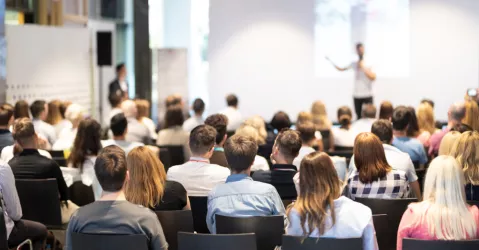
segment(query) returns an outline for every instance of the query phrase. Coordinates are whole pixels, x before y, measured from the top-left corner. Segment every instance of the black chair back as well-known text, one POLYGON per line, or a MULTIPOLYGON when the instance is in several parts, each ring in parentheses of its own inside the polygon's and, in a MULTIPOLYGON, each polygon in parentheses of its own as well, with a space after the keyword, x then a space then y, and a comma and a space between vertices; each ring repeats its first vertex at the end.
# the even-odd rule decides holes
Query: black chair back
POLYGON ((474 205, 478 207, 479 209, 479 201, 467 201, 468 204, 472 206, 474 206, 474 205))
POLYGON ((284 207, 286 208, 295 201, 293 200, 282 200, 284 207))
POLYGON ((341 151, 339 152, 344 151, 353 151, 354 148, 352 147, 336 146, 335 147, 335 151, 341 151))
POLYGON ((3 197, 1 193, 0 194, 0 250, 7 250, 9 249, 8 246, 7 234, 6 223, 4 215, 3 202, 3 197))
POLYGON ((16 186, 22 209, 23 217, 21 218, 39 222, 48 226, 61 226, 61 215, 59 195, 57 183, 56 179, 16 179, 16 186))
POLYGON ((180 232, 178 235, 178 244, 179 250, 241 250, 256 250, 256 241, 254 233, 242 234, 220 235, 203 234, 185 233, 180 232))
POLYGON ((323 145, 324 150, 322 151, 326 152, 329 151, 329 150, 334 142, 335 141, 331 141, 331 131, 329 130, 320 130, 319 132, 321 133, 323 145))
POLYGON ((178 248, 177 236, 178 232, 194 232, 193 219, 192 212, 189 210, 178 210, 176 211, 155 211, 156 215, 157 215, 162 226, 165 237, 169 245, 168 250, 177 250, 178 248))
POLYGON ((147 237, 144 235, 119 235, 97 234, 90 234, 72 233, 72 250, 86 250, 84 249, 92 250, 129 250, 133 249, 138 250, 149 250, 149 245, 147 237))
POLYGON ((191 209, 193 217, 194 226, 194 230, 199 233, 206 233, 206 234, 210 233, 208 229, 206 224, 207 206, 207 197, 195 197, 191 196, 189 197, 191 209))
POLYGON ((284 231, 284 215, 274 216, 265 216, 243 217, 231 217, 216 215, 216 230, 217 234, 230 234, 251 233, 255 233, 256 237, 257 250, 273 250, 277 246, 281 246, 281 242, 284 231))
POLYGON ((396 244, 396 238, 392 239, 390 239, 391 234, 388 233, 388 216, 385 214, 380 214, 376 215, 373 215, 373 222, 376 233, 377 242, 378 242, 379 249, 394 249, 396 244))
POLYGON ((159 149, 159 158, 162 163, 163 163, 165 170, 166 171, 172 166, 171 162, 171 158, 170 153, 168 150, 168 148, 162 148, 158 147, 159 149))
MULTIPOLYGON (((160 147, 160 156, 162 150, 166 149, 170 156, 170 166, 180 165, 184 163, 185 163, 185 158, 184 149, 183 145, 163 145, 161 146, 160 147)), ((165 165, 166 171, 168 170, 165 165)))
POLYGON ((84 206, 94 202, 95 200, 94 194, 93 191, 92 186, 88 186, 84 185, 81 181, 75 181, 69 188, 70 200, 74 203, 79 206, 84 206))
POLYGON ((66 167, 67 165, 67 161, 64 155, 64 151, 58 150, 52 150, 54 151, 49 151, 52 157, 52 161, 53 160, 60 166, 66 167))
POLYGON ((326 249, 349 250, 353 250, 362 249, 362 238, 344 238, 340 239, 332 238, 315 238, 309 237, 305 239, 302 237, 283 235, 282 240, 282 250, 309 250, 326 249))
POLYGON ((406 238, 403 241, 403 249, 408 250, 422 250, 426 249, 437 250, 475 250, 479 249, 479 240, 456 241, 452 241, 430 240, 432 241, 406 238))
POLYGON ((335 156, 344 157, 348 159, 351 159, 353 155, 353 151, 352 150, 348 150, 344 151, 334 150, 336 151, 331 151, 327 153, 331 156, 335 156))
POLYGON ((426 169, 416 169, 416 174, 418 178, 418 180, 417 180, 420 186, 421 193, 423 192, 424 188, 424 183, 426 172, 427 172, 426 169))

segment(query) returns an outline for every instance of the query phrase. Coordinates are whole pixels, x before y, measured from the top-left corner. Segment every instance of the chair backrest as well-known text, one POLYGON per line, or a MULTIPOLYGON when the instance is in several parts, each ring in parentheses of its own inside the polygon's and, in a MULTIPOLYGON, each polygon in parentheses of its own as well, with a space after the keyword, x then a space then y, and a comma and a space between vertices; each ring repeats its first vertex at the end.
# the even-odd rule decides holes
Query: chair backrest
POLYGON ((178 210, 176 211, 155 211, 156 215, 157 215, 162 226, 165 237, 169 245, 168 250, 177 250, 178 248, 177 236, 178 232, 194 232, 193 219, 192 212, 189 210, 178 210))
POLYGON ((377 242, 378 242, 379 249, 395 249, 396 241, 396 237, 391 238, 391 234, 387 231, 389 231, 388 220, 388 216, 385 214, 379 214, 377 215, 373 215, 373 222, 376 233, 377 242))
POLYGON ((161 146, 160 147, 160 154, 163 149, 166 149, 170 156, 170 162, 171 166, 180 165, 184 163, 185 163, 184 147, 181 145, 163 145, 161 146))
POLYGON ((416 174, 418 178, 418 180, 417 180, 420 186, 421 193, 423 192, 424 188, 424 182, 426 173, 426 169, 416 169, 416 174))
POLYGON ((479 240, 456 241, 452 241, 430 240, 432 241, 406 238, 403 241, 403 249, 410 250, 422 250, 426 249, 437 250, 475 250, 479 249, 479 240))
POLYGON ((309 250, 326 249, 349 250, 353 250, 362 249, 362 238, 343 238, 339 239, 333 238, 314 238, 310 237, 306 238, 294 236, 283 235, 282 242, 283 242, 281 250, 309 250))
POLYGON ((5 221, 3 205, 3 197, 1 193, 0 194, 0 250, 8 250, 7 237, 6 221, 5 221))
POLYGON ((16 179, 16 186, 22 208, 23 216, 22 218, 25 219, 39 222, 48 226, 57 226, 61 225, 61 216, 59 195, 57 183, 56 179, 16 179))
POLYGON ((474 205, 478 207, 479 209, 479 201, 467 201, 468 204, 472 206, 474 205))
POLYGON ((284 207, 286 208, 295 201, 293 200, 282 200, 284 207))
POLYGON ((53 150, 48 152, 51 154, 53 160, 60 166, 66 167, 67 165, 67 161, 64 155, 64 151, 58 150, 53 150))
POLYGON ((353 151, 354 148, 352 147, 339 146, 335 146, 335 151, 341 151, 339 152, 344 151, 353 151))
POLYGON ((328 151, 331 147, 331 144, 335 142, 331 141, 331 131, 329 130, 320 130, 319 132, 321 133, 322 139, 324 150, 324 151, 328 151))
POLYGON ((281 245, 282 236, 284 232, 284 215, 274 216, 264 216, 242 217, 231 217, 216 215, 216 230, 217 234, 228 234, 251 233, 255 233, 256 237, 257 250, 272 250, 281 245))
POLYGON ((194 230, 199 233, 210 233, 208 229, 206 224, 207 206, 207 197, 195 197, 191 196, 189 197, 191 209, 193 217, 194 226, 194 230))
POLYGON ((97 234, 90 234, 72 233, 72 250, 82 250, 86 249, 91 250, 128 250, 132 249, 141 250, 149 250, 148 238, 144 235, 119 235, 97 234))
POLYGON ((327 153, 331 156, 335 156, 344 157, 348 159, 351 159, 353 155, 353 151, 351 150, 347 150, 343 151, 335 150, 336 151, 331 151, 327 153))
POLYGON ((69 188, 69 192, 70 196, 69 197, 72 202, 79 206, 84 206, 88 204, 92 203, 96 200, 95 199, 93 191, 92 186, 87 186, 80 181, 75 181, 69 188))
POLYGON ((185 233, 180 232, 178 235, 178 242, 179 250, 226 250, 224 249, 233 250, 256 250, 256 241, 254 233, 242 234, 218 235, 207 234, 203 234, 185 233))
POLYGON ((171 156, 169 150, 168 152, 168 148, 160 148, 159 146, 159 158, 162 163, 163 163, 166 173, 171 166, 171 156))

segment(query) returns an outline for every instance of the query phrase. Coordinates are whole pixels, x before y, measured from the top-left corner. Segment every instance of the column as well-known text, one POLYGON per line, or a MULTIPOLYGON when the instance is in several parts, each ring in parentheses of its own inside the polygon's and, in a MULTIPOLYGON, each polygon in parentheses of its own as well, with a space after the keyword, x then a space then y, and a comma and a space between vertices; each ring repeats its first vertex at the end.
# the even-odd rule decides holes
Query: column
POLYGON ((151 77, 152 73, 151 64, 151 53, 149 45, 149 25, 148 0, 135 0, 133 4, 133 16, 134 38, 134 51, 135 85, 135 93, 137 97, 145 99, 151 102, 152 96, 152 82, 151 77))

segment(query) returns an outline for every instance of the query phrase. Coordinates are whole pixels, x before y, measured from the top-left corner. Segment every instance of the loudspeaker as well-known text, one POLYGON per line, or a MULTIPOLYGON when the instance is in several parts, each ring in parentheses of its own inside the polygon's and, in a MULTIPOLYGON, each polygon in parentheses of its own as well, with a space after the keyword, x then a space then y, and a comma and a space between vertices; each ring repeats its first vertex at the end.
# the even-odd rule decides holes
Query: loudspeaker
POLYGON ((100 66, 111 66, 112 64, 112 33, 108 31, 101 31, 97 32, 97 65, 100 66))

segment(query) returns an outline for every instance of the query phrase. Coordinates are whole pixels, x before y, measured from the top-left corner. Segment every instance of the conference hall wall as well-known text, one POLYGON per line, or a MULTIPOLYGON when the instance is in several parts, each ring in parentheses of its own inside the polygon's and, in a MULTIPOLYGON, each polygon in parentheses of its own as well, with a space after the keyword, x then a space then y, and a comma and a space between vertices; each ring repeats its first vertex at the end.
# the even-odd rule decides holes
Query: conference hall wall
MULTIPOLYGON (((318 64, 317 45, 322 33, 315 34, 317 18, 315 10, 320 2, 341 2, 348 3, 352 1, 292 0, 240 0, 233 1, 211 0, 210 5, 209 68, 209 84, 208 88, 211 112, 216 112, 225 106, 224 96, 229 93, 237 93, 240 98, 240 108, 246 116, 258 114, 269 120, 275 111, 284 110, 294 118, 299 111, 308 109, 314 100, 322 100, 327 104, 329 116, 335 120, 336 109, 342 105, 352 106, 353 73, 339 73, 328 76, 318 73, 318 64)), ((416 106, 421 98, 430 98, 435 101, 437 118, 446 120, 448 105, 463 98, 467 88, 478 86, 479 66, 479 1, 463 0, 408 0, 406 39, 400 38, 405 41, 398 44, 399 55, 404 52, 409 55, 395 58, 386 57, 390 66, 397 58, 397 65, 378 72, 378 79, 374 82, 375 103, 379 104, 383 100, 389 100, 396 104, 403 104, 416 106)), ((353 49, 342 41, 338 41, 337 46, 326 52, 333 58, 345 50, 353 54, 353 49)), ((382 43, 370 38, 366 46, 366 53, 375 50, 367 45, 382 43)), ((370 1, 382 5, 389 0, 370 1)), ((383 66, 379 60, 375 66, 383 66)), ((345 61, 338 60, 339 65, 345 61)))

